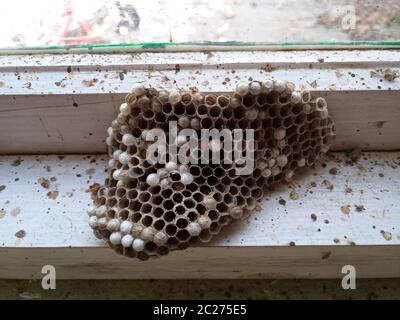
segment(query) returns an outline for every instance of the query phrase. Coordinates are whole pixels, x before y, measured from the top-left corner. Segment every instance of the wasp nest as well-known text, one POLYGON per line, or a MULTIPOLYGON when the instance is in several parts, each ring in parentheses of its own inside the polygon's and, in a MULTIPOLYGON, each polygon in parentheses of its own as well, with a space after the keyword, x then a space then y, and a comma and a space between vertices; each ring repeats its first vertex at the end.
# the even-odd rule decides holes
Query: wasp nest
POLYGON ((244 218, 253 210, 268 191, 269 185, 282 180, 290 181, 298 168, 313 165, 323 153, 327 152, 334 133, 333 122, 328 115, 327 104, 323 98, 313 98, 309 91, 296 91, 292 83, 267 80, 263 82, 239 83, 232 95, 201 94, 197 92, 156 90, 136 84, 121 106, 117 117, 111 124, 106 141, 110 158, 108 165, 108 176, 104 185, 99 190, 93 207, 89 209, 89 223, 98 238, 105 239, 114 250, 126 256, 145 260, 152 256, 163 256, 173 250, 184 249, 197 242, 207 242, 225 226, 236 220, 244 218), (193 151, 195 162, 184 163, 169 160, 170 152, 163 161, 154 163, 148 159, 148 152, 156 139, 153 128, 165 133, 168 141, 165 150, 174 144, 178 152, 187 148, 189 136, 179 134, 189 129, 200 137, 202 129, 248 130, 253 133, 253 145, 247 140, 234 140, 232 151, 220 140, 201 139, 203 144, 193 151), (229 152, 235 155, 237 150, 241 156, 254 149, 251 171, 238 174, 239 167, 243 167, 243 161, 200 162, 201 156, 229 152), (176 136, 171 136, 170 123, 176 123, 176 136))

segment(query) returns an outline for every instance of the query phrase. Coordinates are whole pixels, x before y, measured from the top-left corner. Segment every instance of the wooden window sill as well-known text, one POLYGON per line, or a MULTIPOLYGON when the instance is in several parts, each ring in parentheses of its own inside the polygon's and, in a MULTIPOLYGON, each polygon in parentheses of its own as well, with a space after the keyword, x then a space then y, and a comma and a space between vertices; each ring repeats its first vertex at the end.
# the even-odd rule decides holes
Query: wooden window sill
POLYGON ((0 184, 5 186, 0 195, 0 278, 39 278, 42 265, 51 264, 56 265, 58 278, 254 278, 258 277, 281 278, 340 278, 342 265, 355 265, 358 277, 400 277, 400 152, 400 106, 400 80, 389 81, 379 75, 380 70, 399 70, 400 52, 392 50, 313 51, 281 52, 210 52, 170 53, 4 56, 0 61, 0 175, 0 184), (292 185, 277 185, 263 203, 261 211, 253 214, 248 220, 229 227, 209 244, 174 253, 162 259, 145 262, 133 261, 118 256, 92 235, 85 211, 90 202, 89 185, 103 182, 105 175, 105 131, 115 115, 117 107, 134 82, 142 82, 155 87, 195 87, 202 92, 230 92, 239 79, 262 79, 266 77, 289 80, 326 97, 337 128, 337 137, 331 154, 321 166, 298 175, 292 185), (368 150, 355 163, 345 152, 357 148, 368 150), (41 186, 42 178, 49 180, 49 188, 41 186))

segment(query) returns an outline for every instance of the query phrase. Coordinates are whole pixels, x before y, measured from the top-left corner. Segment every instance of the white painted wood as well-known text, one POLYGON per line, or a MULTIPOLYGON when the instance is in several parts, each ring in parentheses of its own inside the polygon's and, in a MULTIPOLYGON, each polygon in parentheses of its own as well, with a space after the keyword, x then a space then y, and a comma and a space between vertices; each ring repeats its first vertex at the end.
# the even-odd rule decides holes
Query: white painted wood
POLYGON ((134 262, 118 257, 99 240, 94 237, 88 225, 85 210, 91 202, 88 188, 95 182, 101 183, 104 179, 105 156, 85 156, 69 155, 62 159, 57 156, 4 156, 0 158, 0 185, 6 188, 0 192, 0 278, 25 278, 38 275, 40 265, 53 263, 60 267, 60 275, 65 278, 125 278, 250 277, 296 277, 309 278, 340 277, 339 265, 348 264, 360 265, 361 275, 367 277, 400 276, 400 153, 390 152, 364 153, 357 163, 352 162, 344 153, 334 153, 319 167, 302 171, 291 186, 284 184, 274 187, 269 197, 263 202, 261 211, 255 213, 246 221, 232 225, 210 243, 182 252, 173 252, 166 258, 148 262, 134 262), (49 179, 49 188, 43 188, 37 180, 41 178, 49 179), (19 239, 15 234, 24 229, 25 236, 19 239), (280 199, 286 200, 285 206, 279 203, 280 199), (332 168, 337 168, 337 174, 332 174, 332 168), (316 222, 310 216, 316 214, 316 222))
POLYGON ((96 66, 119 67, 128 65, 137 66, 141 70, 145 64, 165 68, 168 66, 173 67, 177 64, 183 65, 200 66, 204 65, 209 66, 232 64, 233 63, 257 64, 261 65, 266 62, 278 65, 286 64, 291 65, 299 65, 308 66, 309 63, 330 64, 346 63, 348 65, 356 63, 368 64, 372 67, 378 64, 382 66, 398 63, 399 59, 399 50, 393 50, 374 49, 368 50, 296 50, 292 51, 286 50, 275 51, 263 50, 258 51, 250 50, 245 51, 247 47, 243 47, 239 50, 231 50, 227 51, 217 50, 212 50, 192 52, 153 52, 127 53, 105 54, 90 53, 82 54, 52 54, 23 54, 1 55, 0 67, 5 68, 38 68, 52 66, 52 69, 62 70, 69 66, 75 67, 96 66))
MULTIPOLYGON (((325 168, 321 166, 315 169, 304 170, 291 185, 284 184, 275 186, 268 198, 263 202, 262 211, 254 213, 248 221, 230 227, 209 246, 287 246, 291 241, 299 245, 324 246, 335 244, 334 239, 339 239, 339 246, 354 243, 364 245, 400 244, 400 153, 384 153, 368 153, 356 164, 346 164, 347 158, 344 153, 333 153, 331 157, 325 161, 325 168), (390 240, 384 239, 380 230, 393 234, 390 240), (344 214, 340 207, 349 205, 349 214, 344 214), (365 210, 357 211, 355 205, 364 206, 365 210), (315 222, 310 218, 313 212, 318 217, 315 222), (337 169, 336 176, 328 172, 333 168, 337 169), (278 204, 279 199, 285 199, 286 205, 278 204), (300 197, 297 201, 290 199, 292 191, 292 198, 300 197)), ((84 247, 101 246, 102 242, 96 239, 87 225, 86 209, 91 201, 88 187, 94 183, 102 183, 105 178, 105 171, 106 156, 70 155, 60 160, 58 156, 0 156, 0 184, 6 187, 0 193, 0 206, 6 213, 0 220, 0 244, 4 247, 84 247), (13 235, 22 229, 27 233, 23 239, 19 239, 13 235), (49 180, 49 188, 42 187, 39 182, 41 178, 49 180), (58 191, 58 196, 53 200, 46 194, 58 191), (18 214, 12 213, 18 208, 18 214)))
MULTIPOLYGON (((115 117, 117 108, 124 98, 123 94, 104 95, 100 94, 85 95, 21 96, 0 96, 0 153, 13 154, 62 153, 105 153, 105 147, 106 129, 115 117)), ((327 98, 330 112, 335 122, 337 133, 332 149, 337 151, 348 150, 358 147, 367 150, 400 150, 400 108, 397 101, 400 101, 400 91, 370 92, 366 91, 336 92, 319 92, 327 98)))
POLYGON ((140 82, 156 87, 197 88, 204 92, 231 92, 238 80, 261 79, 268 77, 290 80, 298 86, 306 88, 327 97, 330 111, 336 123, 337 138, 332 150, 346 150, 358 147, 368 150, 398 150, 400 146, 400 130, 397 124, 400 120, 400 110, 398 106, 400 83, 399 79, 388 81, 370 72, 388 68, 395 72, 400 66, 400 52, 393 50, 315 51, 317 50, 268 52, 261 51, 219 52, 198 52, 111 54, 39 55, 0 56, 0 153, 11 154, 62 153, 104 153, 105 130, 115 116, 115 111, 134 82, 140 82))
POLYGON ((254 214, 246 221, 231 226, 209 244, 173 254, 160 260, 143 263, 118 257, 93 236, 88 226, 85 210, 90 203, 89 186, 104 181, 105 155, 68 155, 62 159, 57 156, 27 156, 23 153, 104 153, 105 130, 115 115, 115 111, 133 82, 142 82, 155 87, 195 87, 204 92, 230 92, 237 81, 270 77, 288 80, 327 97, 331 114, 336 122, 337 136, 333 150, 346 150, 358 147, 368 150, 395 150, 400 148, 399 80, 387 81, 370 73, 377 69, 399 70, 400 52, 391 50, 352 51, 231 52, 151 53, 108 55, 43 55, 0 57, 0 153, 16 153, 20 156, 0 156, 0 278, 38 278, 43 264, 56 264, 59 278, 186 278, 194 277, 227 278, 245 277, 298 278, 340 278, 341 265, 354 264, 360 277, 400 277, 400 152, 366 153, 357 163, 347 162, 345 154, 337 153, 325 162, 326 166, 306 171, 298 176, 294 184, 276 186, 264 202, 262 211, 254 214), (49 189, 40 186, 39 178, 49 179, 49 189), (335 175, 328 173, 334 166, 339 172, 335 175), (278 203, 281 198, 287 202, 284 206, 278 203), (310 217, 314 212, 316 221, 310 217))
POLYGON ((143 53, 119 55, 46 55, 0 56, 0 71, 2 84, 0 94, 11 95, 113 93, 128 93, 133 83, 139 82, 156 87, 180 88, 195 87, 204 92, 224 92, 231 91, 239 80, 258 79, 269 77, 291 81, 297 85, 313 90, 323 91, 340 90, 399 90, 400 81, 379 81, 383 78, 371 76, 371 70, 391 68, 395 70, 400 69, 400 51, 395 50, 339 51, 285 51, 273 52, 243 51, 213 52, 143 53))

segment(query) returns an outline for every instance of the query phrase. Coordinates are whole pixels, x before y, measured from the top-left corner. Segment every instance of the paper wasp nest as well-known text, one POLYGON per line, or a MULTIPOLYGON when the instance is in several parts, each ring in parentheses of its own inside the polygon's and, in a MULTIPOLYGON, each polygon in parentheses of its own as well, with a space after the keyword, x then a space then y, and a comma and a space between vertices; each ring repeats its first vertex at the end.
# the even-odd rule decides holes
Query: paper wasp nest
MULTIPOLYGON (((93 208, 89 209, 89 223, 97 237, 106 240, 114 250, 126 256, 145 260, 152 256, 161 256, 178 249, 184 249, 197 242, 207 242, 225 226, 248 215, 261 200, 271 184, 283 180, 290 181, 298 168, 313 165, 323 153, 327 152, 334 134, 333 122, 328 114, 326 101, 322 98, 313 98, 308 91, 296 91, 293 84, 281 81, 267 80, 263 82, 239 83, 231 96, 195 93, 187 91, 160 91, 137 84, 121 106, 118 116, 111 124, 106 141, 110 158, 108 165, 108 176, 104 185, 99 190, 93 208), (201 129, 226 129, 230 131, 251 129, 254 135, 254 165, 250 172, 238 174, 237 170, 243 162, 219 163, 203 162, 183 164, 177 161, 165 161, 161 163, 151 163, 146 155, 155 140, 153 128, 166 133, 167 142, 177 146, 178 152, 187 145, 190 137, 180 136, 184 129, 192 129, 200 137, 201 129), (177 123, 177 137, 171 137, 169 123, 177 123)), ((210 152, 222 153, 227 150, 222 141, 206 140, 205 144, 210 152)), ((233 152, 239 149, 242 155, 251 150, 250 146, 241 140, 233 142, 233 152)), ((203 145, 196 150, 197 159, 204 149, 203 145)))

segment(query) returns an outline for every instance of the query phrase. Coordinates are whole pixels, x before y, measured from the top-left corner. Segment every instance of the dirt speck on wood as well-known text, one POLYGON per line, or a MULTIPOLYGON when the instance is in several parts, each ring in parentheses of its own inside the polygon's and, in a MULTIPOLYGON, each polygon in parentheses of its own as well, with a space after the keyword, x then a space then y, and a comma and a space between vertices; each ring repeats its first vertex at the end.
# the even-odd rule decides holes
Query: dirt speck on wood
POLYGON ((96 169, 94 168, 90 168, 86 170, 85 171, 86 176, 87 175, 91 175, 95 173, 96 169))
POLYGON ((59 192, 57 191, 50 191, 47 193, 47 197, 50 199, 54 199, 53 200, 57 198, 59 194, 59 192))
POLYGON ((0 185, 0 191, 1 193, 4 189, 5 191, 6 186, 4 185, 0 185))
POLYGON ((390 69, 375 69, 377 70, 372 70, 370 73, 371 77, 378 77, 383 78, 388 81, 391 82, 395 80, 395 79, 399 77, 399 71, 390 69))
POLYGON ((321 258, 322 260, 326 260, 327 259, 331 256, 331 252, 329 251, 325 252, 323 252, 321 258))
POLYGON ((89 190, 91 194, 91 198, 94 200, 96 198, 97 194, 98 191, 101 186, 99 183, 95 183, 90 186, 89 185, 89 190))
POLYGON ((20 165, 22 162, 20 159, 17 159, 15 160, 10 164, 15 167, 20 165))
POLYGON ((343 205, 345 206, 341 206, 340 209, 342 213, 342 214, 347 215, 351 214, 350 213, 350 206, 348 205, 343 205))
POLYGON ((337 78, 340 78, 344 75, 339 71, 335 71, 335 74, 337 78))
POLYGON ((15 217, 19 215, 21 211, 21 209, 19 208, 15 208, 10 211, 10 215, 14 216, 15 217))
POLYGON ((338 171, 339 170, 335 167, 334 167, 330 169, 329 172, 331 175, 337 175, 338 171))
POLYGON ((373 123, 375 124, 375 126, 379 129, 383 128, 386 122, 387 121, 377 121, 373 123))
POLYGON ((363 205, 359 205, 355 204, 354 206, 357 212, 361 212, 365 210, 365 207, 363 205))
POLYGON ((311 182, 307 184, 307 189, 315 188, 317 186, 316 182, 312 181, 311 182))
POLYGON ((50 185, 50 183, 48 179, 44 178, 40 178, 39 177, 38 182, 43 188, 48 189, 50 185))
POLYGON ((383 238, 387 241, 393 240, 392 239, 392 234, 389 232, 382 230, 380 232, 383 238))
POLYGON ((316 89, 318 85, 316 80, 312 81, 314 82, 309 83, 310 86, 315 89, 315 87, 316 89))
POLYGON ((322 185, 323 185, 330 191, 332 191, 334 188, 333 184, 328 180, 327 181, 326 179, 322 181, 322 185))
POLYGON ((346 187, 345 190, 345 194, 352 194, 353 192, 352 188, 348 187, 346 187))
POLYGON ((89 80, 83 80, 82 83, 85 87, 91 87, 95 85, 96 82, 97 84, 98 80, 99 79, 93 79, 89 80))
POLYGON ((359 148, 355 148, 347 154, 348 159, 346 160, 346 164, 352 165, 356 164, 362 155, 362 150, 359 148))
POLYGON ((19 231, 15 233, 15 235, 16 237, 21 239, 25 237, 26 236, 26 232, 23 230, 19 230, 19 231))
POLYGON ((294 190, 291 191, 289 196, 291 200, 298 200, 299 198, 299 194, 294 190))

